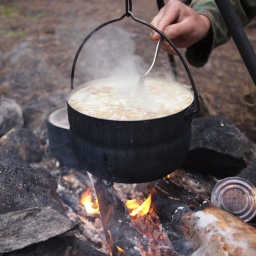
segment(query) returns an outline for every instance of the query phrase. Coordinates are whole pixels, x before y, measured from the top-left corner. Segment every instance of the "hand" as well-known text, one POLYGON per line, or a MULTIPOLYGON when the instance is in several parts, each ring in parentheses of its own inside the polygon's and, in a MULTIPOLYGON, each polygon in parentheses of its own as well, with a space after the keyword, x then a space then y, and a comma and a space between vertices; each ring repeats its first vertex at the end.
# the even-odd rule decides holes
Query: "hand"
MULTIPOLYGON (((173 42, 176 47, 181 48, 186 48, 206 37, 209 33, 211 26, 210 20, 206 16, 202 15, 198 15, 193 9, 187 6, 178 0, 169 0, 167 3, 152 20, 151 24, 157 28, 162 32, 173 42)), ((165 39, 162 44, 162 49, 172 54, 177 54, 170 45, 165 39)), ((158 33, 153 30, 151 33, 151 38, 156 44, 160 36, 158 33)))

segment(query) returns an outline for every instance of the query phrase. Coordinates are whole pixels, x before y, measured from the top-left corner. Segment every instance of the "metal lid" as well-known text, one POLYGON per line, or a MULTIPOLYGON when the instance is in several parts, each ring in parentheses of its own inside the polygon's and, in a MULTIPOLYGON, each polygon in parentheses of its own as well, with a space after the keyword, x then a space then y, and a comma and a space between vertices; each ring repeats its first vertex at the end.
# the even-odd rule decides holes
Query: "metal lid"
POLYGON ((211 194, 211 200, 213 204, 229 212, 230 212, 239 217, 246 222, 250 221, 256 214, 256 201, 255 203, 256 190, 253 184, 246 180, 242 178, 238 177, 228 177, 217 182, 211 194))
POLYGON ((67 106, 63 106, 65 107, 60 107, 55 109, 49 114, 48 118, 48 122, 49 122, 54 126, 59 127, 64 129, 69 130, 69 124, 67 112, 67 106))

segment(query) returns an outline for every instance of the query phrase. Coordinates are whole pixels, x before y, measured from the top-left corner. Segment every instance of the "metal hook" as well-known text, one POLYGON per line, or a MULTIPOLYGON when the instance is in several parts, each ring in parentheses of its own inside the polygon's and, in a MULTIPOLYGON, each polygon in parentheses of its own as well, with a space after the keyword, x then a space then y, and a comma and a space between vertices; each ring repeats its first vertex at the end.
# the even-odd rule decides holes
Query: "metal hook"
POLYGON ((132 11, 132 0, 126 0, 126 15, 127 17, 132 16, 130 14, 132 11))

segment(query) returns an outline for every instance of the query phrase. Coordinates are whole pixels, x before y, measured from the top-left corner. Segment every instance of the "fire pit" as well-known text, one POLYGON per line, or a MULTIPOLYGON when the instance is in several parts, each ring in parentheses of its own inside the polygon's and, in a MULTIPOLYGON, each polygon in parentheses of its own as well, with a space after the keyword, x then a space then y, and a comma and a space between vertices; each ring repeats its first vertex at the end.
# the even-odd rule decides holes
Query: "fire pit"
MULTIPOLYGON (((76 166, 76 160, 73 155, 71 161, 57 151, 56 157, 58 162, 49 151, 56 151, 52 144, 41 144, 43 157, 39 162, 27 164, 16 155, 1 148, 0 160, 0 185, 1 189, 0 204, 0 253, 6 256, 27 255, 100 255, 228 255, 255 255, 255 219, 250 220, 249 225, 226 210, 235 210, 230 200, 225 211, 211 204, 210 196, 217 181, 226 177, 238 175, 250 181, 255 184, 255 166, 251 165, 248 172, 240 172, 255 160, 255 145, 251 145, 235 128, 223 119, 217 119, 210 117, 192 121, 192 142, 186 164, 183 168, 179 167, 169 175, 157 180, 146 183, 134 184, 113 183, 93 176, 76 166), (199 124, 200 128, 196 134, 195 128, 199 124), (214 132, 208 131, 210 127, 214 132)), ((1 147, 8 139, 16 143, 17 154, 23 156, 26 143, 21 146, 16 142, 21 133, 14 129, 0 138, 1 147)), ((225 195, 236 203, 238 198, 229 192, 225 195)), ((63 153, 62 146, 68 145, 56 144, 63 153)), ((69 139, 66 126, 65 138, 69 139)), ((38 111, 31 118, 38 117, 38 111)), ((69 145, 66 152, 71 152, 69 145)))

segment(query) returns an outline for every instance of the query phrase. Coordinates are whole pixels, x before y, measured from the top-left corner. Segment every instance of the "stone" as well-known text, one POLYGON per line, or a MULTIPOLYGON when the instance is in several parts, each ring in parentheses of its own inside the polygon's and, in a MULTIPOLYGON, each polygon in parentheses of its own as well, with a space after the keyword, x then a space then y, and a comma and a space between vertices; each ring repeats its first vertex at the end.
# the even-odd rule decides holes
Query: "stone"
POLYGON ((70 221, 66 214, 63 206, 56 192, 57 185, 54 179, 48 171, 43 169, 33 169, 16 154, 13 151, 0 148, 0 185, 1 189, 0 198, 0 253, 13 251, 35 243, 41 242, 66 232, 74 227, 74 223, 70 221))
POLYGON ((13 129, 5 138, 2 142, 2 146, 9 148, 13 150, 25 161, 29 163, 35 162, 39 162, 42 159, 43 153, 41 149, 41 146, 39 141, 35 135, 30 129, 24 128, 16 128, 18 129, 13 129))
POLYGON ((256 145, 241 132, 232 122, 221 116, 205 116, 193 120, 192 125, 192 136, 190 150, 183 164, 185 168, 194 170, 201 173, 212 175, 218 178, 223 178, 236 175, 248 165, 256 159, 256 145))
POLYGON ((12 128, 17 127, 22 127, 24 123, 22 110, 20 106, 17 104, 15 100, 1 96, 0 99, 0 136, 2 136, 11 130, 12 128))
POLYGON ((2 148, 0 148, 0 186, 1 190, 0 197, 0 214, 4 214, 10 212, 23 210, 28 208, 52 206, 56 210, 60 211, 64 214, 64 210, 56 193, 57 185, 53 177, 51 176, 50 172, 44 169, 33 169, 29 164, 24 161, 13 151, 2 148))
POLYGON ((256 161, 253 162, 241 171, 237 176, 238 176, 250 182, 256 187, 256 161))

